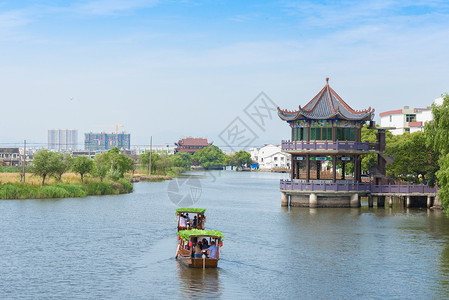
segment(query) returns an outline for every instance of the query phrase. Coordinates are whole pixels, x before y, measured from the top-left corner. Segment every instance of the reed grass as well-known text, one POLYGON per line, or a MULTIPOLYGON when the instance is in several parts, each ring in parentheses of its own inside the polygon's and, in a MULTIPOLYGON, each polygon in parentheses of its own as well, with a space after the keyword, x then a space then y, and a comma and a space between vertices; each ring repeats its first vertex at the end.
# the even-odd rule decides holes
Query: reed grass
POLYGON ((38 199, 57 198, 80 197, 85 197, 91 195, 114 195, 127 193, 131 193, 133 190, 133 185, 129 181, 122 179, 116 182, 111 181, 103 182, 97 180, 91 179, 84 184, 76 183, 63 183, 53 182, 42 186, 38 184, 14 182, 0 183, 0 199, 38 199))

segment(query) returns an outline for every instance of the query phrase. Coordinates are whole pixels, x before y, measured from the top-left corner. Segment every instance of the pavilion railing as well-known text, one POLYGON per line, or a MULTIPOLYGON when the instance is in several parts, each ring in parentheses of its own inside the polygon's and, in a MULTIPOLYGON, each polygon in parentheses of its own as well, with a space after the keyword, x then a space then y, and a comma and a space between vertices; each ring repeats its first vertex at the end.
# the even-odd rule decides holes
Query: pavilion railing
POLYGON ((378 150, 379 148, 378 143, 370 143, 367 141, 363 142, 343 141, 297 141, 283 140, 281 146, 282 150, 286 151, 291 150, 354 150, 361 151, 378 150))
POLYGON ((392 185, 375 185, 371 183, 365 182, 358 183, 348 182, 331 183, 323 182, 316 183, 314 182, 293 182, 290 180, 280 180, 280 190, 305 191, 336 191, 334 192, 343 191, 366 191, 375 194, 437 194, 437 187, 429 187, 422 184, 392 185))

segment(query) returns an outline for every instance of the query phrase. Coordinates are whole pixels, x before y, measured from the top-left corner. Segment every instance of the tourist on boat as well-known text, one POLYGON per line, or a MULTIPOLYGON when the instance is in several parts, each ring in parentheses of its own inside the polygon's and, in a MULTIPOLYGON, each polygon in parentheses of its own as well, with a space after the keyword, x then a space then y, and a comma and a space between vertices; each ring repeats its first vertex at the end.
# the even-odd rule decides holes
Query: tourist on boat
POLYGON ((181 214, 180 217, 179 226, 182 227, 187 227, 187 221, 184 215, 181 214))
POLYGON ((186 221, 189 226, 191 225, 191 220, 188 213, 187 215, 186 213, 185 219, 186 217, 186 221))
POLYGON ((208 253, 208 258, 212 258, 216 259, 217 257, 217 248, 215 244, 215 241, 212 241, 211 244, 211 246, 207 249, 208 253))
POLYGON ((198 223, 197 216, 194 216, 193 225, 192 224, 193 228, 197 228, 198 227, 198 223))
POLYGON ((201 252, 202 250, 199 242, 197 243, 196 244, 194 248, 194 257, 197 258, 201 258, 201 252))
POLYGON ((202 247, 203 251, 204 249, 208 249, 209 248, 208 241, 204 238, 203 238, 202 243, 202 247))

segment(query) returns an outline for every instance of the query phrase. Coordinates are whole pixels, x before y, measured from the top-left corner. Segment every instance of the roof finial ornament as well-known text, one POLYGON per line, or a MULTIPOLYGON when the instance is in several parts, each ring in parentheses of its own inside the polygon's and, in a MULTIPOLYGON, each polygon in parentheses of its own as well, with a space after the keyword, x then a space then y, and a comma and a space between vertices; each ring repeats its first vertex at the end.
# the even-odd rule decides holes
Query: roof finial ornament
POLYGON ((328 86, 329 82, 328 84, 329 80, 329 77, 326 77, 326 83, 328 86))

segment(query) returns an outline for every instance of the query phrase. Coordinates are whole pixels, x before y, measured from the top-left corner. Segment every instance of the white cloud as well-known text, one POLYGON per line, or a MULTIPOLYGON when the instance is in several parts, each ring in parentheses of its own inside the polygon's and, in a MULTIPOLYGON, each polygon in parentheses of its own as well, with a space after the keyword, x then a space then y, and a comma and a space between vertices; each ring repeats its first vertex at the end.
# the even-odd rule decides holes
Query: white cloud
POLYGON ((123 12, 131 11, 137 9, 147 8, 156 5, 158 1, 156 0, 94 0, 82 4, 78 4, 73 7, 76 12, 84 14, 101 15, 114 15, 123 12))

